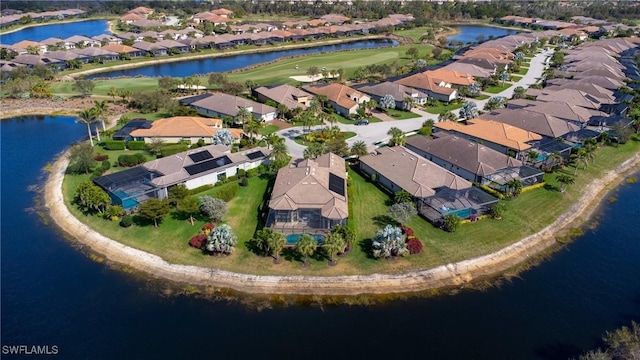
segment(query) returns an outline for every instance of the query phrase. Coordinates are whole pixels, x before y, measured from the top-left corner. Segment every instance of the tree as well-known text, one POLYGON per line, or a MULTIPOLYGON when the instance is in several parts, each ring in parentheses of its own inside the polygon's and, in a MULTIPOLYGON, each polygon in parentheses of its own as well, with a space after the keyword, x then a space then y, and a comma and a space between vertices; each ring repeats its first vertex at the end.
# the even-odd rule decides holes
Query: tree
POLYGON ((561 185, 560 192, 563 193, 565 192, 567 187, 575 183, 575 179, 573 176, 562 174, 558 174, 560 175, 556 175, 556 181, 558 181, 561 185))
POLYGON ((432 50, 432 55, 434 59, 439 59, 441 55, 442 55, 444 50, 440 47, 434 47, 432 50))
POLYGON ((389 94, 384 96, 380 99, 379 104, 380 108, 384 110, 390 109, 394 109, 396 105, 394 97, 389 94))
POLYGON ((501 72, 499 76, 499 80, 501 80, 504 88, 505 82, 510 80, 510 75, 506 72, 501 72))
POLYGON ((640 359, 640 325, 633 320, 631 328, 625 326, 612 332, 607 332, 603 338, 608 347, 608 353, 610 353, 614 359, 640 359))
POLYGON ((194 225, 194 221, 193 216, 200 211, 200 203, 197 198, 192 196, 188 196, 181 199, 177 201, 177 209, 183 213, 189 216, 189 220, 192 226, 194 225))
POLYGON ((448 214, 443 217, 443 229, 449 232, 455 232, 459 226, 461 222, 461 218, 456 215, 452 214, 448 214))
POLYGON ((80 122, 86 124, 88 132, 90 143, 93 148, 94 145, 91 130, 91 124, 95 122, 97 117, 95 111, 96 110, 92 108, 88 108, 78 112, 78 116, 76 120, 76 122, 80 122))
POLYGON ((316 241, 312 236, 308 234, 303 234, 300 238, 296 246, 296 250, 299 254, 303 256, 304 260, 303 262, 303 266, 308 266, 308 257, 313 255, 316 250, 318 245, 316 241))
POLYGON ((410 193, 405 190, 401 190, 394 193, 394 203, 413 203, 413 197, 410 193))
POLYGON ((513 92, 512 99, 520 99, 525 98, 525 94, 526 90, 524 87, 520 86, 514 88, 513 92))
POLYGON ((280 233, 274 232, 272 236, 269 237, 267 241, 269 247, 275 256, 274 263, 277 264, 281 263, 281 259, 280 254, 286 245, 286 237, 280 233))
POLYGON ((540 155, 539 153, 533 150, 531 150, 527 153, 527 157, 531 164, 535 164, 537 162, 540 155))
POLYGON ((343 250, 346 244, 345 240, 341 234, 336 232, 333 232, 327 236, 322 245, 322 248, 326 251, 330 258, 329 265, 334 265, 338 262, 335 259, 335 255, 343 250))
POLYGON ((408 96, 403 99, 403 103, 405 110, 406 110, 410 111, 415 105, 416 104, 416 100, 412 97, 410 96, 408 96))
POLYGON ((281 162, 289 158, 288 149, 284 141, 282 141, 273 145, 273 148, 271 152, 270 157, 276 162, 281 162))
POLYGON ((97 211, 98 213, 102 214, 106 207, 111 204, 111 200, 108 194, 98 186, 89 180, 81 183, 76 189, 74 196, 74 201, 82 211, 89 213, 97 211))
POLYGON ((189 191, 185 185, 183 184, 177 184, 169 189, 169 193, 168 198, 171 205, 175 205, 180 201, 187 197, 189 195, 189 191))
POLYGON ((388 132, 387 134, 392 136, 389 142, 389 146, 393 146, 404 145, 406 142, 405 136, 404 132, 400 129, 396 127, 392 127, 388 132))
POLYGON ((326 152, 326 148, 324 144, 315 142, 309 145, 304 151, 303 155, 305 159, 314 159, 320 156, 326 152))
POLYGON ((401 225, 406 223, 410 221, 412 216, 417 214, 417 210, 415 205, 412 201, 404 202, 397 202, 389 207, 388 211, 388 215, 401 225))
POLYGON ((498 202, 490 208, 490 212, 493 218, 496 219, 502 219, 504 216, 506 212, 506 205, 502 202, 498 202))
POLYGON ((177 80, 169 76, 163 76, 159 78, 158 79, 158 86, 162 89, 168 90, 168 91, 173 89, 177 84, 177 80))
POLYGON ((478 110, 477 106, 475 102, 469 102, 469 101, 464 103, 459 112, 459 116, 467 120, 472 119, 478 116, 478 110))
POLYGON ((221 90, 226 93, 236 96, 238 96, 242 94, 245 90, 245 86, 243 83, 230 81, 223 84, 221 90))
POLYGON ((227 208, 226 204, 223 200, 209 196, 201 196, 200 199, 201 207, 200 205, 200 210, 214 222, 220 221, 226 216, 227 212, 227 208))
POLYGON ((424 121, 421 127, 418 131, 419 134, 428 137, 432 135, 434 122, 434 121, 430 119, 425 121, 424 121))
POLYGON ((72 85, 71 89, 75 91, 77 91, 81 93, 83 97, 87 97, 88 96, 93 92, 95 85, 93 81, 92 80, 78 79, 72 85))
POLYGON ((520 179, 515 178, 510 180, 504 185, 506 185, 508 194, 514 197, 518 196, 521 192, 523 187, 521 182, 520 179))
POLYGON ((350 153, 358 158, 361 156, 367 155, 368 153, 367 145, 366 144, 363 140, 359 140, 352 144, 351 148, 350 149, 350 153))
MULTIPOLYGON (((96 120, 100 122, 102 127, 103 131, 106 131, 105 120, 104 115, 108 114, 109 106, 106 100, 94 100, 94 107, 93 107, 96 114, 96 120)), ((99 132, 96 128, 96 132, 98 140, 99 142, 100 140, 99 132)))
POLYGON ((306 73, 313 81, 315 78, 320 72, 319 68, 316 66, 312 66, 308 68, 306 73))
POLYGON ((253 143, 254 135, 257 135, 260 129, 263 127, 263 123, 254 117, 252 115, 252 118, 246 123, 244 123, 245 133, 249 134, 249 138, 251 141, 251 143, 253 143))
POLYGON ((552 170, 558 165, 562 163, 563 159, 560 153, 556 151, 548 155, 546 161, 547 167, 551 170, 552 170))
POLYGON ((216 132, 212 139, 213 144, 219 145, 218 144, 229 146, 234 143, 235 139, 231 133, 230 130, 226 129, 221 129, 216 132))
POLYGON ((588 165, 588 161, 587 152, 585 149, 579 149, 575 155, 573 159, 574 165, 575 167, 573 176, 576 176, 578 170, 579 164, 582 164, 584 169, 587 169, 588 165))
POLYGON ((401 229, 398 227, 390 225, 386 225, 382 230, 379 230, 372 241, 372 255, 377 258, 388 258, 392 256, 401 256, 408 255, 408 251, 406 247, 404 236, 401 229))
POLYGON ((219 87, 228 82, 227 76, 225 74, 219 73, 210 73, 208 77, 208 83, 210 87, 214 87, 219 86, 219 87))
POLYGON ((155 198, 151 198, 139 205, 139 215, 144 218, 150 220, 154 221, 154 227, 158 227, 158 222, 160 222, 171 210, 169 202, 167 199, 162 200, 155 198))
POLYGON ((504 107, 506 103, 506 98, 505 98, 501 96, 493 96, 485 103, 484 110, 490 111, 504 107))
POLYGON ((90 170, 98 163, 95 159, 95 150, 89 143, 83 142, 84 143, 79 143, 72 146, 69 153, 69 161, 70 165, 68 167, 69 171, 75 173, 82 173, 89 174, 90 170))
POLYGON ((622 122, 615 122, 611 127, 611 129, 615 135, 619 143, 625 144, 630 138, 633 133, 633 131, 632 127, 627 125, 622 122))
POLYGON ((334 228, 333 232, 338 233, 342 236, 345 241, 345 251, 346 251, 352 247, 356 239, 356 236, 354 230, 346 226, 342 225, 339 225, 334 228))
POLYGON ((405 54, 411 58, 413 60, 417 59, 419 56, 419 50, 415 47, 410 47, 406 52, 405 54))
POLYGON ((234 233, 230 226, 226 224, 222 224, 212 230, 209 234, 205 243, 205 247, 209 252, 225 254, 229 254, 233 252, 234 247, 237 243, 237 237, 234 233))
POLYGON ((245 124, 249 122, 249 121, 253 119, 253 114, 247 108, 241 107, 236 114, 235 119, 236 124, 245 124))
POLYGON ((439 122, 450 121, 455 121, 459 118, 451 111, 445 111, 440 114, 439 113, 438 120, 439 122))
POLYGON ((118 94, 118 90, 114 87, 110 87, 107 93, 107 95, 112 97, 112 102, 115 102, 115 98, 118 94))

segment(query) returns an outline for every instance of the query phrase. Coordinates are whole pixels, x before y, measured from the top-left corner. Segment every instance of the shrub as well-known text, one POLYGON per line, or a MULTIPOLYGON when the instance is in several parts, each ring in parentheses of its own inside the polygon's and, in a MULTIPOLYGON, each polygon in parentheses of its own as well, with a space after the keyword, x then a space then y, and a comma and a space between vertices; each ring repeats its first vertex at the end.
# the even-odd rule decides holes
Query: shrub
POLYGON ((189 242, 189 245, 195 248, 200 249, 201 249, 207 239, 207 235, 203 234, 199 234, 192 237, 189 242))
POLYGON ((375 182, 377 179, 377 177, 375 173, 373 174, 371 174, 370 177, 371 182, 375 182))
POLYGON ((161 157, 165 157, 173 155, 188 150, 188 146, 183 144, 174 144, 170 145, 164 145, 160 151, 160 153, 161 157))
POLYGON ((238 169, 236 174, 238 178, 242 178, 245 177, 246 173, 247 172, 243 169, 238 169))
POLYGON ((246 177, 249 178, 254 177, 258 175, 258 168, 254 168, 246 171, 246 177))
POLYGON ((130 215, 126 215, 124 216, 123 216, 120 222, 120 226, 126 228, 130 227, 133 223, 133 217, 130 215))
POLYGON ((449 232, 455 232, 460 224, 461 222, 461 218, 456 215, 449 214, 449 215, 444 216, 442 225, 443 229, 449 232))
POLYGON ((544 188, 546 184, 546 182, 542 182, 540 183, 529 186, 521 188, 521 193, 537 189, 544 188))
POLYGON ((407 237, 411 237, 414 236, 414 231, 413 229, 409 227, 404 226, 400 228, 402 229, 402 231, 407 237))
POLYGON ((238 187, 238 183, 232 183, 221 186, 220 186, 215 189, 212 194, 212 197, 218 198, 226 202, 228 202, 232 200, 236 195, 238 187))
POLYGON ((209 184, 206 184, 199 187, 192 189, 188 190, 188 195, 193 195, 198 194, 205 191, 209 190, 213 188, 213 185, 209 184))
POLYGON ((227 182, 237 181, 238 179, 239 178, 235 175, 231 176, 227 178, 227 182))
POLYGON ((410 254, 419 254, 423 251, 423 246, 421 242, 418 238, 411 238, 406 244, 407 249, 408 249, 410 254))
POLYGON ((143 141, 128 141, 127 146, 130 150, 145 150, 146 148, 146 143, 143 141))
POLYGON ((500 202, 491 207, 490 211, 493 218, 496 219, 502 219, 506 211, 506 207, 504 203, 500 202))
POLYGON ((490 194, 498 198, 499 199, 504 199, 504 194, 486 185, 482 185, 481 188, 481 189, 490 194))
POLYGON ((202 230, 205 234, 209 235, 207 234, 212 231, 215 227, 215 224, 211 223, 205 223, 202 228, 202 230))
POLYGON ((138 154, 131 154, 133 155, 126 154, 120 155, 118 158, 118 163, 120 166, 127 167, 133 166, 144 163, 147 160, 145 155, 141 153, 136 153, 138 154))
POLYGON ((114 140, 104 141, 104 145, 103 147, 107 150, 123 150, 125 149, 125 145, 124 141, 114 140))
POLYGON ((110 169, 111 165, 110 161, 106 160, 102 161, 101 167, 105 172, 110 169))
POLYGON ((249 186, 249 182, 247 177, 243 177, 241 181, 240 182, 240 186, 245 187, 249 186))
POLYGON ((91 178, 96 178, 102 176, 102 175, 104 172, 104 171, 101 167, 97 167, 93 172, 92 171, 91 178))
POLYGON ((102 154, 99 153, 93 158, 97 161, 101 161, 108 160, 109 156, 110 155, 102 154))

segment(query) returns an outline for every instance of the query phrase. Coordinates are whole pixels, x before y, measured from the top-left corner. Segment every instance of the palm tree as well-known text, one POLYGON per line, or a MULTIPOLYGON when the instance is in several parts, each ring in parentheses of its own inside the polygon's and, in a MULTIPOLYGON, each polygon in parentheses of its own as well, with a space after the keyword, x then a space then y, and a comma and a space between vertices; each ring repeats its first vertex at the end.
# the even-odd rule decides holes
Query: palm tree
POLYGON ((300 116, 300 119, 303 125, 303 127, 307 127, 307 131, 311 131, 311 127, 313 126, 315 119, 315 117, 312 111, 308 110, 307 111, 303 111, 300 116))
POLYGON ((115 98, 118 94, 118 90, 114 87, 110 87, 107 93, 107 95, 112 97, 112 102, 115 102, 115 98))
POLYGON ((285 119, 286 114, 290 111, 289 110, 287 106, 281 103, 280 102, 277 106, 277 112, 279 116, 281 119, 285 119))
POLYGON ((303 155, 305 159, 314 159, 323 154, 326 152, 326 147, 321 143, 313 142, 305 149, 303 155))
POLYGON ((289 156, 287 147, 284 141, 280 141, 274 144, 270 155, 273 160, 277 162, 284 160, 289 156))
POLYGON ((411 96, 407 96, 403 99, 403 103, 404 105, 406 110, 410 111, 415 105, 416 104, 416 100, 412 97, 411 96))
POLYGON ((367 144, 362 140, 361 140, 354 142, 350 149, 350 153, 358 158, 361 156, 367 155, 368 153, 367 144))
POLYGON ((308 234, 304 234, 299 240, 296 246, 296 251, 304 257, 303 266, 308 266, 308 257, 313 255, 317 248, 317 243, 315 239, 308 234))
POLYGON ((251 120, 253 119, 253 116, 251 112, 246 108, 240 108, 237 113, 235 117, 235 122, 238 124, 246 124, 251 120))
POLYGON ((548 155, 547 160, 547 164, 550 163, 551 163, 550 167, 548 167, 552 170, 554 169, 556 165, 560 164, 562 161, 562 157, 559 152, 555 152, 553 153, 548 155))
POLYGON ((323 106, 323 105, 320 100, 316 97, 311 102, 308 108, 309 111, 315 115, 321 112, 322 112, 323 106))
POLYGON ((270 133, 272 134, 265 135, 264 134, 263 139, 266 143, 268 148, 270 147, 268 146, 273 146, 279 142, 282 142, 284 139, 280 137, 275 133, 270 133))
POLYGON ((529 160, 531 164, 535 164, 540 155, 539 153, 533 150, 530 150, 527 155, 528 159, 529 160))
POLYGON ((274 264, 278 264, 281 263, 281 259, 280 254, 284 248, 286 244, 286 239, 283 234, 274 232, 267 240, 268 245, 271 249, 275 257, 274 264))
POLYGON ((99 100, 94 100, 94 108, 96 111, 96 115, 98 119, 101 123, 103 131, 106 131, 106 128, 104 118, 101 116, 104 114, 108 111, 108 102, 105 100, 97 101, 99 100))
POLYGON ((313 66, 309 68, 308 68, 306 73, 311 79, 313 81, 320 71, 318 67, 317 66, 313 66))
POLYGON ((502 82, 504 88, 504 86, 506 81, 510 80, 510 75, 506 72, 502 72, 501 74, 500 72, 499 78, 502 82))
POLYGON ((451 111, 443 111, 438 117, 438 121, 440 122, 449 121, 453 121, 457 120, 457 116, 451 111))
POLYGON ((94 108, 87 108, 78 112, 78 116, 76 120, 76 122, 80 122, 86 124, 91 145, 93 147, 94 145, 92 137, 91 128, 91 123, 95 122, 96 120, 96 116, 94 108))
POLYGON ((561 184, 560 192, 563 193, 565 192, 567 186, 575 183, 575 179, 573 176, 562 174, 560 174, 556 176, 556 180, 561 184))
POLYGON ((346 244, 345 240, 341 234, 336 232, 332 232, 334 233, 329 234, 322 244, 322 248, 328 253, 330 258, 329 265, 334 265, 338 262, 335 259, 335 255, 339 252, 343 250, 346 244))
POLYGON ((505 184, 508 190, 508 193, 515 197, 521 193, 522 189, 522 182, 518 179, 514 179, 510 180, 505 184))
POLYGON ((387 135, 391 135, 391 139, 389 142, 389 146, 393 146, 404 145, 406 142, 405 136, 403 131, 397 127, 393 127, 388 131, 387 135))
POLYGON ((577 176, 577 172, 578 170, 579 164, 582 164, 584 169, 588 168, 588 164, 587 153, 585 149, 580 149, 575 155, 574 159, 573 157, 574 165, 575 167, 573 176, 577 176))
POLYGON ((244 125, 246 130, 245 130, 248 135, 249 133, 249 137, 252 144, 253 143, 254 135, 257 135, 259 131, 263 126, 263 123, 259 121, 252 116, 252 118, 244 125))

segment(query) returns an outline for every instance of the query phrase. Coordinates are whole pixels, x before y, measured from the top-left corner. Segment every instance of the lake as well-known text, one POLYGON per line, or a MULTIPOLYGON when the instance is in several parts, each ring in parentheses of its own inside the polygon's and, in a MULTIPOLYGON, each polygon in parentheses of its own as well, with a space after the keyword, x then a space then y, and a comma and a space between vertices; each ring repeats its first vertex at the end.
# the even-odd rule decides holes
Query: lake
POLYGON ((370 307, 348 306, 296 306, 258 311, 233 302, 207 300, 186 296, 167 296, 157 289, 157 282, 115 270, 93 261, 53 228, 43 224, 33 209, 37 190, 44 180, 42 170, 54 155, 84 136, 87 129, 72 117, 29 116, 0 121, 1 159, 1 264, 2 286, 1 341, 3 345, 57 345, 63 359, 113 358, 193 358, 197 357, 236 358, 394 358, 473 359, 566 359, 580 353, 582 349, 600 346, 599 339, 603 332, 640 319, 640 243, 638 239, 640 211, 636 200, 640 198, 640 183, 624 185, 616 192, 617 201, 603 205, 596 230, 591 230, 538 266, 509 282, 483 292, 464 290, 457 294, 421 299, 400 300, 370 307))
MULTIPOLYGON (((224 72, 238 69, 287 57, 301 55, 335 51, 380 48, 394 46, 397 42, 385 39, 377 40, 361 40, 345 43, 317 46, 313 47, 247 54, 235 55, 223 57, 196 59, 167 63, 162 63, 144 66, 130 69, 109 71, 87 76, 88 79, 121 77, 126 76, 130 77, 141 76, 153 77, 160 76, 183 77, 214 72, 224 72)), ((300 75, 304 75, 306 70, 300 69, 300 75)))
POLYGON ((493 27, 486 26, 464 25, 459 26, 455 26, 461 32, 447 38, 449 42, 454 41, 459 41, 465 44, 478 42, 478 36, 483 36, 484 40, 487 40, 491 37, 501 37, 503 36, 517 33, 516 30, 505 29, 493 27))
POLYGON ((5 44, 14 44, 23 40, 40 41, 51 37, 55 37, 65 39, 74 35, 81 35, 91 37, 106 33, 108 33, 108 25, 106 20, 88 20, 83 21, 67 23, 43 25, 31 27, 14 32, 0 35, 0 43, 5 44))

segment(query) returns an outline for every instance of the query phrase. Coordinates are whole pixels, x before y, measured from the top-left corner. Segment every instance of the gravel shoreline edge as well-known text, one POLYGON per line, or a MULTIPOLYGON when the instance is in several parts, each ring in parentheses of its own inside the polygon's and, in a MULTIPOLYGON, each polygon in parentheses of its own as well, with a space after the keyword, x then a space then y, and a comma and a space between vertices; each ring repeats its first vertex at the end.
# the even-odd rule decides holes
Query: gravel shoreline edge
POLYGON ((417 292, 438 288, 461 285, 478 278, 499 274, 541 252, 556 243, 555 236, 578 221, 584 221, 592 214, 604 193, 610 190, 610 185, 618 183, 631 171, 640 168, 640 151, 630 158, 587 186, 579 200, 566 212, 555 221, 540 231, 502 249, 490 254, 425 270, 414 270, 397 274, 379 274, 324 277, 318 276, 286 276, 241 274, 218 269, 168 263, 160 257, 122 244, 97 233, 81 222, 70 213, 63 201, 62 184, 68 161, 66 152, 55 160, 44 188, 44 202, 51 218, 61 229, 82 244, 103 255, 110 261, 171 281, 230 289, 248 294, 293 295, 328 295, 351 296, 365 294, 384 294, 417 292))

